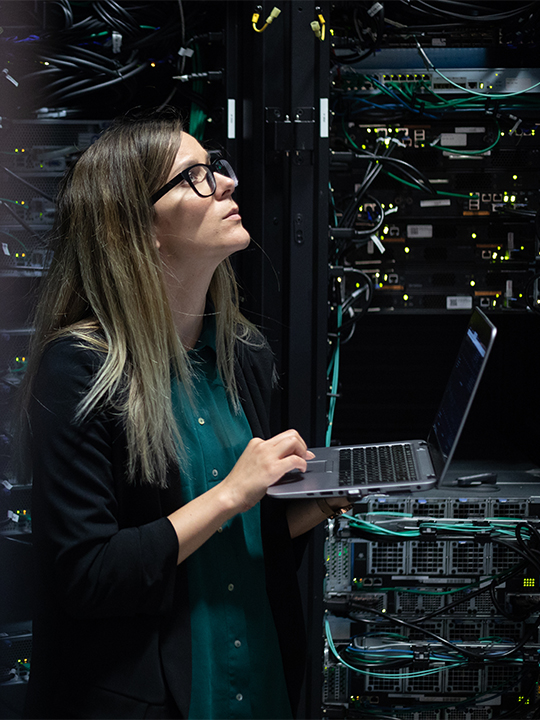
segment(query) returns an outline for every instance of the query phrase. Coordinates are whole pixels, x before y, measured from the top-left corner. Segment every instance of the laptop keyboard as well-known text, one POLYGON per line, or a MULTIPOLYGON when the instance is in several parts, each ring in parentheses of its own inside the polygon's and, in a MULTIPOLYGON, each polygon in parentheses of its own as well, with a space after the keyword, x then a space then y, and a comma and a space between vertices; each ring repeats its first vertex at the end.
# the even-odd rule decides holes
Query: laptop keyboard
POLYGON ((416 481, 417 477, 414 464, 412 448, 411 444, 391 444, 391 445, 344 448, 339 451, 339 485, 363 485, 377 483, 412 482, 416 481))

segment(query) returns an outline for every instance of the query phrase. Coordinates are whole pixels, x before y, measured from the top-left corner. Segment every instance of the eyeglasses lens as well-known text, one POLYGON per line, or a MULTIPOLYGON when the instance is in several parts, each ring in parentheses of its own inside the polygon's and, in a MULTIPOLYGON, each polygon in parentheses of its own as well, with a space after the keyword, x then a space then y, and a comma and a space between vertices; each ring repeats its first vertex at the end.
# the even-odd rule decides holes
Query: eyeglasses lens
POLYGON ((189 177, 191 184, 199 195, 206 197, 211 195, 215 192, 216 186, 215 180, 209 167, 202 165, 193 166, 189 171, 189 177))

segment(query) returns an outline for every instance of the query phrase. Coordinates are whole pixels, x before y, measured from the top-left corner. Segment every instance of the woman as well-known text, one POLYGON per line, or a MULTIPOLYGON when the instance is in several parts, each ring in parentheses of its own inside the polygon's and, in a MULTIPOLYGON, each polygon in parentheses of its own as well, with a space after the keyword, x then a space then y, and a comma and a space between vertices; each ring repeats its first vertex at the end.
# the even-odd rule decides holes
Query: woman
POLYGON ((53 718, 286 718, 294 715, 303 671, 302 623, 295 573, 307 531, 335 511, 325 503, 276 501, 264 496, 269 486, 294 467, 304 471, 310 452, 294 429, 270 437, 268 419, 273 363, 268 347, 256 329, 240 313, 229 256, 250 243, 233 196, 237 178, 226 160, 213 162, 196 139, 183 132, 177 112, 171 109, 118 120, 81 156, 62 183, 58 197, 54 258, 37 311, 35 338, 24 399, 33 483, 33 528, 36 562, 36 597, 33 656, 27 706, 29 717, 53 718))

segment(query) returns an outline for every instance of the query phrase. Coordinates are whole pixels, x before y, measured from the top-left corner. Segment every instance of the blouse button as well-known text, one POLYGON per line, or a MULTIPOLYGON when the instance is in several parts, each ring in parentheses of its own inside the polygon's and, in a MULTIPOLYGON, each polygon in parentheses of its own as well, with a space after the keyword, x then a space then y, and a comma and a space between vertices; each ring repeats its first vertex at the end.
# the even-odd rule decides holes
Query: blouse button
POLYGON ((242 644, 240 640, 235 640, 234 643, 235 647, 237 648, 241 647, 241 643, 242 644))
POLYGON ((218 474, 218 470, 214 468, 212 471, 212 473, 213 477, 217 477, 219 473, 218 474))
POLYGON ((230 583, 228 586, 228 590, 231 591, 235 590, 234 589, 234 584, 230 583))
POLYGON ((204 425, 205 424, 205 420, 201 417, 200 418, 199 416, 198 421, 200 425, 204 425))
POLYGON ((240 693, 239 692, 236 696, 237 701, 242 701, 243 699, 243 695, 240 693))

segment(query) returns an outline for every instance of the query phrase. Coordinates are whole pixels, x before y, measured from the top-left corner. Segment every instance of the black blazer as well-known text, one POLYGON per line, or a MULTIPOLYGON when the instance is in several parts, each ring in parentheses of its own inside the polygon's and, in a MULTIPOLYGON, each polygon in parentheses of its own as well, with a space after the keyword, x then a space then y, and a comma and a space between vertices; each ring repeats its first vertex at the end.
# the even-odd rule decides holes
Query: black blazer
MULTIPOLYGON (((27 698, 27 716, 34 718, 112 718, 187 717, 191 682, 191 637, 186 573, 184 565, 177 566, 178 540, 166 516, 183 504, 178 467, 170 467, 167 490, 126 482, 126 438, 123 426, 110 408, 93 414, 81 424, 73 423, 74 412, 102 361, 102 356, 69 339, 60 339, 46 349, 37 374, 29 413, 33 475, 32 519, 36 568, 32 663, 27 698)), ((261 503, 261 521, 268 593, 278 633, 291 705, 297 707, 304 668, 305 637, 296 572, 306 539, 290 540, 283 502, 265 497, 261 503)), ((242 403, 254 436, 268 437, 273 361, 269 349, 239 346, 236 357, 236 376, 242 403)))

